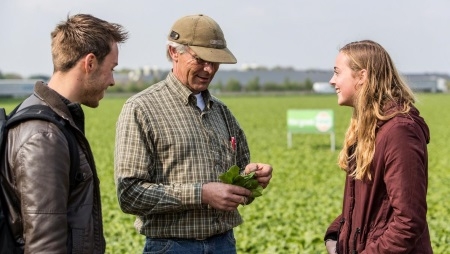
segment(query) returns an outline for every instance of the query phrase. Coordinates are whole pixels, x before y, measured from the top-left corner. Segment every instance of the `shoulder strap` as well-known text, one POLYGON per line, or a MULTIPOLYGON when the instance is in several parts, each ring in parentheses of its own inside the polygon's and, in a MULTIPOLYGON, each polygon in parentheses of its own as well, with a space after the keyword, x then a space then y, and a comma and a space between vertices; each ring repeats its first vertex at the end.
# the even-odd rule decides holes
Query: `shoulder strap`
POLYGON ((81 177, 78 175, 79 169, 79 153, 78 149, 77 140, 74 133, 70 129, 72 128, 68 122, 52 110, 49 106, 45 105, 31 105, 16 112, 17 108, 10 113, 11 117, 7 120, 5 128, 7 128, 25 120, 43 120, 51 122, 58 126, 65 136, 67 140, 69 148, 70 158, 70 187, 71 189, 77 185, 81 177))
POLYGON ((19 103, 10 113, 9 115, 6 115, 6 112, 4 108, 0 108, 0 135, 0 152, 3 152, 4 142, 3 144, 3 139, 6 138, 6 132, 5 134, 6 126, 7 122, 10 117, 13 116, 21 105, 23 103, 19 103))
POLYGON ((3 134, 7 119, 6 113, 4 108, 0 108, 0 152, 1 152, 3 144, 3 137, 6 135, 3 135, 3 134))

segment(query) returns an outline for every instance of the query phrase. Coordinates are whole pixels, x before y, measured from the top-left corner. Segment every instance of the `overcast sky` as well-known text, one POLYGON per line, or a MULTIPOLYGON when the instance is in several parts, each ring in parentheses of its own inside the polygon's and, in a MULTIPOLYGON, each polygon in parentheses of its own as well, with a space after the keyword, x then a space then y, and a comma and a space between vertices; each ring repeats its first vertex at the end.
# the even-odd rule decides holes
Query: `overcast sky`
POLYGON ((239 61, 236 65, 222 65, 221 69, 238 69, 244 64, 256 64, 268 67, 292 67, 299 70, 312 69, 332 70, 338 48, 354 40, 369 39, 377 41, 387 49, 400 71, 404 73, 415 73, 434 72, 450 74, 450 0, 376 0, 226 0, 219 1, 191 0, 73 0, 0 0, 0 70, 4 73, 17 73, 25 77, 38 74, 51 75, 52 67, 50 48, 50 33, 58 22, 65 19, 68 14, 87 13, 109 21, 122 24, 130 33, 130 39, 119 48, 119 68, 139 68, 145 66, 156 66, 163 69, 169 69, 170 65, 165 56, 165 42, 171 26, 179 18, 186 15, 202 13, 211 17, 217 21, 224 32, 229 48, 239 61))

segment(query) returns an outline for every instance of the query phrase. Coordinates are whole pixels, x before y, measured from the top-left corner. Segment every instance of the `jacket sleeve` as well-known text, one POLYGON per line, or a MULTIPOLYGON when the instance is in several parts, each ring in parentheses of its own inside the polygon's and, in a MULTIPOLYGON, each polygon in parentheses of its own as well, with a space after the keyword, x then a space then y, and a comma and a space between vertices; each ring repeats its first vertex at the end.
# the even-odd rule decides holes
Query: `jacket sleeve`
POLYGON ((8 157, 12 172, 16 177, 16 190, 19 197, 23 223, 23 232, 25 240, 25 253, 67 253, 67 207, 69 192, 69 184, 70 158, 67 141, 59 129, 54 125, 43 121, 39 126, 45 126, 45 128, 35 128, 37 125, 30 125, 31 121, 18 126, 16 132, 10 132, 9 143, 11 152, 8 157))
POLYGON ((387 228, 384 232, 375 242, 371 243, 366 246, 365 253, 408 253, 415 245, 427 228, 426 216, 427 210, 427 205, 426 200, 428 171, 426 139, 419 126, 413 122, 409 121, 405 121, 397 123, 390 128, 384 141, 384 145, 386 149, 384 154, 385 166, 385 173, 384 178, 390 203, 393 210, 393 220, 388 224, 387 228))
POLYGON ((342 215, 339 215, 331 224, 328 228, 326 232, 324 237, 324 241, 328 239, 337 240, 338 236, 338 232, 340 228, 342 217, 342 215))

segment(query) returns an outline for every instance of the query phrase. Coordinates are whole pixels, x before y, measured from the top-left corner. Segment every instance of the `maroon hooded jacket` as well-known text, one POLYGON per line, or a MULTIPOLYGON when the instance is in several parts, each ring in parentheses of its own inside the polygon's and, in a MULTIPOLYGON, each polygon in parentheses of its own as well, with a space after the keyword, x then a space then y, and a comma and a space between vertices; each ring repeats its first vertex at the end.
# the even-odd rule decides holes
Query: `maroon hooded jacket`
MULTIPOLYGON (((372 180, 357 180, 347 175, 346 179, 342 212, 329 227, 324 239, 338 239, 337 246, 337 253, 341 254, 354 253, 378 253, 410 253, 425 254, 432 253, 429 231, 426 219, 427 209, 426 199, 428 180, 428 164, 427 145, 430 140, 429 128, 415 107, 407 115, 398 115, 387 121, 381 121, 377 122, 375 153, 370 169, 372 180)), ((349 161, 349 169, 355 168, 355 161, 349 161)))

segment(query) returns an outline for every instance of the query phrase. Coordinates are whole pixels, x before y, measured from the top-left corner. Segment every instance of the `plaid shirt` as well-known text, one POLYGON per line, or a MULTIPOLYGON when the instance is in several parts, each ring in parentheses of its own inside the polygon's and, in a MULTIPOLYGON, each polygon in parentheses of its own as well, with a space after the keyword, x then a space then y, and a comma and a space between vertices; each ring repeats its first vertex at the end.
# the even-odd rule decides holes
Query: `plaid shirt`
POLYGON ((171 72, 166 79, 131 97, 124 105, 117 123, 115 154, 115 178, 120 206, 124 212, 137 215, 135 226, 141 234, 154 238, 188 238, 199 239, 225 232, 242 223, 242 220, 237 210, 229 212, 213 209, 201 203, 202 184, 210 182, 219 182, 219 175, 235 164, 242 169, 249 163, 250 153, 245 136, 236 119, 225 105, 207 91, 202 92, 206 107, 203 112, 196 106, 196 99, 193 93, 176 79, 171 72), (237 144, 234 150, 230 140, 235 137, 237 144))

